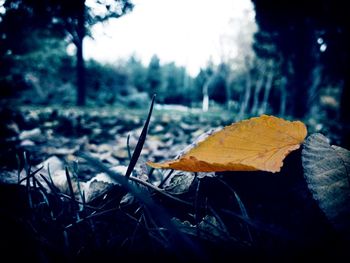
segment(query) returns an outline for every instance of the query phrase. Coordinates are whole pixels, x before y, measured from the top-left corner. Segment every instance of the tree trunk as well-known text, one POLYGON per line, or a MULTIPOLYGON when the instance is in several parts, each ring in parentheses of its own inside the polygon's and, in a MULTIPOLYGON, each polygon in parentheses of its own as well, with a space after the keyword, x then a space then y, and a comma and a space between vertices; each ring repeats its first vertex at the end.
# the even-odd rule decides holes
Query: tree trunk
POLYGON ((266 113, 268 104, 268 101, 270 93, 272 87, 274 74, 272 69, 271 69, 267 76, 267 78, 265 86, 264 94, 260 109, 258 111, 259 115, 260 114, 266 113))
POLYGON ((253 104, 251 112, 252 114, 256 114, 258 111, 259 99, 261 90, 263 86, 265 77, 263 73, 262 73, 260 77, 256 82, 255 90, 254 91, 253 104))
POLYGON ((284 116, 286 115, 286 111, 287 93, 286 87, 287 83, 287 79, 284 75, 281 80, 280 91, 281 92, 280 101, 279 115, 283 117, 284 116))
POLYGON ((319 97, 319 93, 320 87, 322 80, 322 66, 318 64, 315 64, 315 66, 313 70, 312 71, 310 81, 311 83, 309 87, 307 95, 307 99, 308 111, 305 117, 309 117, 309 116, 311 113, 310 109, 312 109, 315 103, 315 99, 318 99, 319 97))
POLYGON ((226 77, 225 80, 226 96, 226 106, 227 110, 230 110, 230 103, 232 95, 231 93, 230 84, 231 82, 229 77, 226 77))
POLYGON ((209 97, 208 92, 209 80, 204 84, 203 88, 202 93, 203 91, 203 95, 202 110, 203 112, 207 112, 209 108, 209 97))
POLYGON ((79 0, 80 4, 80 9, 77 18, 78 22, 77 33, 77 39, 76 43, 77 49, 76 57, 77 57, 76 71, 77 75, 77 105, 80 106, 84 106, 86 102, 86 98, 85 75, 85 67, 83 55, 83 42, 85 35, 85 0, 79 0))
POLYGON ((239 112, 237 120, 242 120, 247 111, 247 110, 251 95, 251 90, 252 82, 250 73, 247 73, 246 82, 245 93, 242 101, 241 104, 240 112, 239 112))

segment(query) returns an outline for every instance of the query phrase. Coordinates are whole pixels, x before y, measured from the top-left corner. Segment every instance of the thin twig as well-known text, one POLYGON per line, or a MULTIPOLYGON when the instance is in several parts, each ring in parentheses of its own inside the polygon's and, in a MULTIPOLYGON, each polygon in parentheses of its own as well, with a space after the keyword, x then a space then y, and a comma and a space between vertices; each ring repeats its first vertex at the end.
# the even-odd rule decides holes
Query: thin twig
POLYGON ((67 167, 66 166, 65 170, 67 182, 69 189, 69 190, 71 197, 71 203, 73 212, 76 213, 76 218, 79 219, 79 215, 78 206, 76 202, 75 195, 72 184, 71 178, 67 167))
POLYGON ((68 229, 75 225, 79 224, 89 219, 91 219, 95 217, 101 216, 115 211, 120 210, 120 208, 112 208, 110 209, 109 209, 99 212, 94 211, 89 215, 77 220, 73 223, 66 226, 65 229, 68 229))
POLYGON ((20 178, 21 168, 21 164, 18 154, 16 154, 16 160, 18 168, 17 170, 17 174, 18 180, 17 181, 19 185, 20 178))
POLYGON ((136 234, 138 230, 141 225, 141 221, 143 216, 143 214, 141 214, 139 220, 137 222, 134 230, 130 240, 130 248, 132 248, 132 246, 133 246, 136 235, 136 234))
POLYGON ((21 184, 22 182, 35 176, 35 174, 39 172, 39 171, 43 169, 43 166, 41 166, 41 167, 34 171, 35 172, 30 173, 30 170, 28 174, 28 170, 27 172, 26 170, 27 176, 21 179, 18 184, 21 184))
POLYGON ((188 206, 192 207, 194 205, 190 202, 188 202, 165 192, 164 189, 162 189, 152 184, 142 180, 136 177, 132 176, 130 176, 130 180, 134 181, 143 185, 159 193, 164 196, 173 200, 181 203, 188 206))

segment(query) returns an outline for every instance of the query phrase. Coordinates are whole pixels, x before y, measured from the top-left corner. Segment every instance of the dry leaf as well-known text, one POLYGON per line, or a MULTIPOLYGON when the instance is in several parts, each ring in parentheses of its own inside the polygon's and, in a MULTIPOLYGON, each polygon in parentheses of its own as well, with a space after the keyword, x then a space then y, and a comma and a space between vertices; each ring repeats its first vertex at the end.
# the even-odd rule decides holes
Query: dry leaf
POLYGON ((305 138, 307 133, 306 127, 302 122, 298 121, 291 122, 283 119, 272 116, 263 115, 256 117, 233 124, 213 134, 176 160, 159 163, 147 162, 151 167, 158 168, 171 169, 198 172, 227 171, 254 171, 259 170, 273 172, 278 172, 283 164, 283 159, 292 151, 298 149, 305 138))
POLYGON ((319 206, 333 225, 335 228, 348 235, 350 231, 350 151, 347 150, 338 146, 330 145, 328 139, 321 134, 317 133, 309 136, 305 141, 302 153, 302 162, 304 170, 304 176, 306 179, 308 187, 312 193, 319 206))

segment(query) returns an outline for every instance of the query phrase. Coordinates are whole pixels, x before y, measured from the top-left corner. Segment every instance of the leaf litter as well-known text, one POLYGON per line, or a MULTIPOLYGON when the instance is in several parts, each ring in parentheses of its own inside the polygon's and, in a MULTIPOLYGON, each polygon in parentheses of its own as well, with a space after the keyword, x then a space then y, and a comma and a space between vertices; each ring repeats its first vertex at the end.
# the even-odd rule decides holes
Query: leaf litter
MULTIPOLYGON (((278 234, 280 226, 264 221, 251 212, 254 208, 247 199, 239 197, 244 191, 249 191, 249 187, 229 186, 235 190, 227 191, 227 186, 213 184, 216 177, 230 184, 226 176, 215 173, 174 171, 163 184, 159 182, 169 173, 160 170, 147 168, 144 160, 162 161, 167 159, 178 158, 190 149, 196 148, 198 144, 196 138, 200 136, 199 142, 214 133, 211 128, 227 125, 228 119, 211 121, 199 116, 176 116, 175 120, 171 114, 153 115, 149 130, 148 139, 143 142, 138 160, 128 181, 117 181, 125 175, 130 160, 126 141, 130 134, 129 146, 132 153, 136 148, 142 128, 142 118, 138 115, 133 116, 120 114, 116 117, 106 113, 87 114, 80 112, 74 114, 66 113, 51 121, 52 111, 30 113, 29 120, 34 120, 40 130, 13 138, 21 142, 32 140, 19 148, 30 153, 30 161, 35 169, 42 166, 46 169, 38 172, 45 176, 49 174, 46 163, 57 164, 57 170, 65 176, 66 166, 71 162, 77 162, 77 169, 69 169, 73 192, 78 192, 76 184, 80 185, 82 193, 76 196, 79 206, 72 217, 62 208, 70 203, 69 189, 60 189, 58 194, 45 190, 50 198, 45 199, 51 214, 56 218, 55 224, 70 230, 65 233, 67 240, 74 237, 76 249, 67 256, 74 260, 78 257, 73 252, 79 251, 80 255, 87 255, 101 250, 110 255, 111 251, 107 249, 113 247, 122 252, 112 254, 117 258, 122 255, 129 256, 132 251, 140 251, 144 254, 158 258, 158 253, 152 254, 155 248, 165 251, 170 255, 174 255, 172 246, 182 252, 180 256, 175 253, 180 262, 184 255, 202 260, 204 255, 211 259, 229 256, 233 258, 243 255, 246 259, 250 253, 259 253, 255 248, 262 248, 270 252, 265 257, 276 256, 273 250, 291 248, 290 253, 300 246, 301 237, 294 243, 290 243, 290 238, 278 234), (86 152, 92 155, 93 161, 79 157, 79 152, 86 152), (84 187, 87 183, 95 189, 90 194, 84 187), (57 210, 52 200, 61 204, 61 210, 57 210), (80 228, 85 229, 86 233, 77 238, 80 228), (127 243, 129 250, 122 250, 127 243), (94 233, 92 239, 87 233, 94 233), (224 253, 223 247, 230 249, 224 253), (188 244, 187 248, 180 244, 188 244), (62 122, 67 128, 63 129, 62 122), (46 146, 51 143, 50 148, 46 146)), ((283 160, 287 152, 297 149, 306 135, 306 131, 300 124, 296 124, 298 132, 296 138, 281 155, 283 160)), ((266 138, 269 143, 274 139, 281 142, 286 138, 267 133, 266 138)), ((43 223, 38 219, 33 225, 44 237, 47 233, 38 226, 43 223)), ((281 164, 275 164, 264 170, 277 172, 281 164)), ((29 130, 22 124, 18 124, 17 134, 29 130)), ((5 174, 17 178, 17 170, 8 170, 5 174)), ((62 244, 55 243, 57 251, 63 253, 62 244)), ((273 190, 262 183, 261 187, 273 194, 273 190)), ((285 129, 284 124, 277 124, 278 129, 285 129)), ((248 135, 241 138, 247 141, 252 139, 248 135)), ((25 178, 26 172, 22 169, 21 178, 25 178)), ((45 224, 49 221, 43 214, 45 224)), ((273 202, 264 204, 273 206, 273 202)), ((51 184, 49 180, 43 184, 51 184)), ((53 170, 51 176, 57 172, 53 170)), ((290 211, 292 220, 293 211, 290 211)))

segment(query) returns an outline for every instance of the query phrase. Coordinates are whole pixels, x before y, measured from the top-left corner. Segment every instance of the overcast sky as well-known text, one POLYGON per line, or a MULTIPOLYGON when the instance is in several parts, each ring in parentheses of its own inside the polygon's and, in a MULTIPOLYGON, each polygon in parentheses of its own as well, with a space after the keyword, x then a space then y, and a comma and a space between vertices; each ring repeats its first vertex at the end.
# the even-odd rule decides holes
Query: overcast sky
POLYGON ((252 9, 252 3, 248 0, 133 0, 135 6, 132 12, 118 19, 113 19, 106 23, 96 25, 93 29, 94 39, 85 39, 85 57, 113 63, 120 58, 126 58, 132 54, 136 54, 146 65, 153 54, 157 54, 163 62, 175 61, 179 65, 186 66, 193 76, 211 59, 217 63, 220 51, 220 37, 229 31, 235 30, 229 24, 230 18, 237 18, 246 16, 245 9, 252 9))

